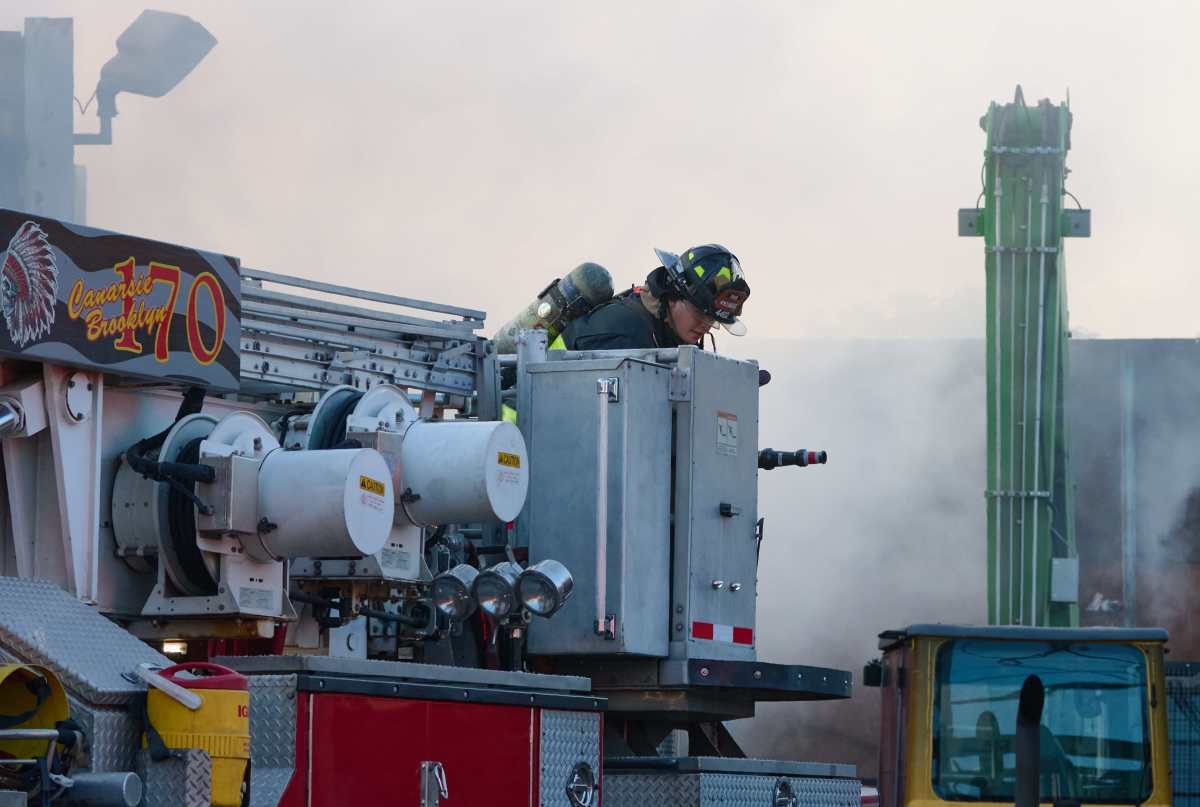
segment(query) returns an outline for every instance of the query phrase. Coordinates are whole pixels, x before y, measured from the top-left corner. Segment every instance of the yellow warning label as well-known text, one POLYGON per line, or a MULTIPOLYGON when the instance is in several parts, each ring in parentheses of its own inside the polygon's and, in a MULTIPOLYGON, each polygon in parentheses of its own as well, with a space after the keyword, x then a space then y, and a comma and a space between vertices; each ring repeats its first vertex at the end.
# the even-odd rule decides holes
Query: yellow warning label
POLYGON ((497 462, 501 465, 513 468, 521 468, 520 456, 516 454, 505 452, 498 452, 497 462))
POLYGON ((359 485, 362 490, 381 496, 385 496, 385 486, 383 482, 364 475, 360 475, 359 485))

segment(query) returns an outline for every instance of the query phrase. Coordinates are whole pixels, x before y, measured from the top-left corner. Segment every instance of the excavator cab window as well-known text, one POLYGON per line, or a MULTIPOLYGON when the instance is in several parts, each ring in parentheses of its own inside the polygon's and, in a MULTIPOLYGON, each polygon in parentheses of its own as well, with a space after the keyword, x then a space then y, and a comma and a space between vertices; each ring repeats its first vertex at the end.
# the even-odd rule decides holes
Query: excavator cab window
POLYGON ((1045 684, 1045 702, 1040 733, 1040 800, 1091 803, 1141 803, 1152 791, 1147 704, 1147 669, 1145 656, 1135 647, 1122 644, 962 640, 949 641, 938 650, 934 719, 932 774, 934 790, 945 800, 1013 802, 1015 771, 1014 737, 1018 699, 1024 679, 1034 673, 1045 684))

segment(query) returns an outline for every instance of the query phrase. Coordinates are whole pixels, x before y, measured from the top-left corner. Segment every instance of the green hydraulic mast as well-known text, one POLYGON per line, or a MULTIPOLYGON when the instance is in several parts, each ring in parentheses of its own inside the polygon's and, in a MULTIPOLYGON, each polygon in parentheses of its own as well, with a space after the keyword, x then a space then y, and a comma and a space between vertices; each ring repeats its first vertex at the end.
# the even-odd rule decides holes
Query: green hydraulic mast
POLYGON ((1075 627, 1078 623, 1078 571, 1067 447, 1065 384, 1067 357, 1067 313, 1063 237, 1090 235, 1090 210, 1063 210, 1065 160, 1070 144, 1071 113, 1067 104, 1056 105, 1045 99, 1030 109, 1019 86, 1012 104, 992 104, 979 124, 988 133, 982 177, 984 207, 959 210, 959 235, 984 236, 986 249, 988 457, 987 487, 989 623, 1075 627))

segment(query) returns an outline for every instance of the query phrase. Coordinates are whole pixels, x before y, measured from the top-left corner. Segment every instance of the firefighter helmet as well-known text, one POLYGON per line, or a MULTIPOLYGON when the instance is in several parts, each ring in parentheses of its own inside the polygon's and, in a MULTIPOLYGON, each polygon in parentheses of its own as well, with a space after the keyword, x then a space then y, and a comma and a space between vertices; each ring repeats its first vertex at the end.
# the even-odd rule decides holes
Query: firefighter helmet
POLYGON ((692 248, 679 255, 656 249, 656 254, 662 264, 661 270, 656 270, 667 293, 690 302, 706 315, 711 317, 733 335, 745 335, 746 328, 739 318, 750 291, 738 259, 722 245, 710 244, 692 248))

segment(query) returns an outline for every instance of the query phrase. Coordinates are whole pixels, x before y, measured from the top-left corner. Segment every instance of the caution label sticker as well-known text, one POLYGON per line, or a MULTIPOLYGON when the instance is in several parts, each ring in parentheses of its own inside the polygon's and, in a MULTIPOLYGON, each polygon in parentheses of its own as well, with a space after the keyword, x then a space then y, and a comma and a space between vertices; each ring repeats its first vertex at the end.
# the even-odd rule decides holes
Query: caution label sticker
POLYGON ((723 411, 717 411, 716 426, 717 424, 716 449, 718 455, 737 456, 738 440, 738 419, 736 414, 723 411))
POLYGON ((363 490, 378 496, 385 496, 385 486, 383 482, 365 475, 360 475, 359 486, 363 490))
POLYGON ((521 466, 520 456, 517 454, 500 451, 497 456, 497 461, 500 465, 512 468, 520 468, 521 466))

